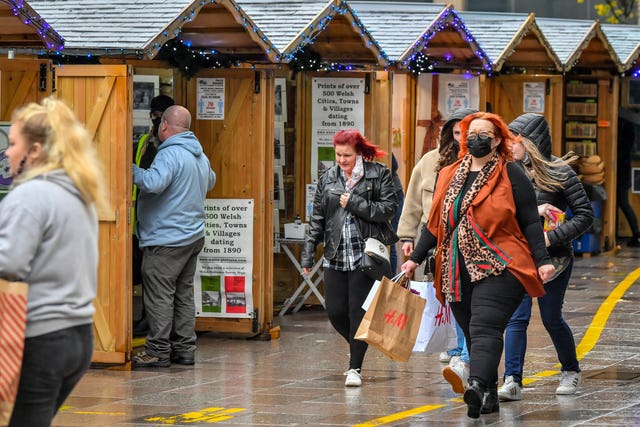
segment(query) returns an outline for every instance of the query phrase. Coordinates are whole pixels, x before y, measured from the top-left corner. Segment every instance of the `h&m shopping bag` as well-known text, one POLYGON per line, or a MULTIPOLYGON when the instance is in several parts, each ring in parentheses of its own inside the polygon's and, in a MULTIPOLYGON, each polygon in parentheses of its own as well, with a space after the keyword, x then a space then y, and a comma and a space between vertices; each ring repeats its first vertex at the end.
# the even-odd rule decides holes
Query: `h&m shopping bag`
POLYGON ((414 346, 425 304, 425 300, 404 287, 405 280, 400 279, 400 283, 396 283, 386 277, 383 277, 370 305, 355 335, 356 339, 362 340, 379 350, 384 354, 394 360, 404 362, 408 361, 414 346))
POLYGON ((448 302, 443 306, 436 297, 436 292, 432 282, 419 282, 411 281, 410 288, 426 300, 421 322, 415 345, 412 351, 431 353, 439 353, 457 347, 457 335, 453 316, 448 302))
POLYGON ((24 347, 24 336, 26 320, 27 292, 28 288, 27 284, 19 282, 10 282, 0 278, 0 426, 8 425, 11 417, 19 383, 24 347))

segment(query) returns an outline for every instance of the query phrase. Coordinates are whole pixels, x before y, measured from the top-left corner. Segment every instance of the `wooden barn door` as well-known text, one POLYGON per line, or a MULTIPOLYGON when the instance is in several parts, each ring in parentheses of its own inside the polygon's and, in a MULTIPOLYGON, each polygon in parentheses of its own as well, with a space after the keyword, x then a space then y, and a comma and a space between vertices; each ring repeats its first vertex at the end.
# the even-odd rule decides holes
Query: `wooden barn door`
POLYGON ((129 221, 132 181, 131 175, 132 149, 132 69, 125 65, 65 65, 56 69, 57 81, 57 96, 68 104, 86 126, 97 147, 99 156, 102 161, 111 208, 110 214, 100 217, 99 234, 100 258, 98 276, 98 294, 95 301, 96 313, 94 319, 95 341, 93 363, 126 363, 131 350, 132 287, 131 282, 131 237, 129 221))
POLYGON ((202 145, 217 176, 216 187, 207 194, 207 198, 243 199, 253 199, 254 209, 253 236, 253 305, 255 310, 253 319, 198 317, 196 321, 197 330, 254 334, 263 332, 271 326, 273 315, 273 190, 274 175, 273 168, 274 87, 273 72, 269 70, 213 70, 200 73, 186 82, 185 93, 186 106, 192 113, 192 128, 202 145), (197 120, 197 84, 198 78, 225 78, 225 120, 197 120))
POLYGON ((46 60, 30 59, 0 59, 0 92, 1 96, 0 111, 0 121, 9 121, 14 110, 19 107, 30 102, 37 102, 50 95, 52 91, 50 61, 46 60))
POLYGON ((491 105, 493 112, 501 116, 507 124, 523 113, 523 100, 524 94, 523 87, 524 83, 533 82, 545 84, 545 97, 544 114, 551 127, 553 150, 554 155, 559 155, 563 153, 562 141, 563 87, 563 79, 561 75, 504 75, 487 78, 487 85, 490 89, 486 99, 491 105))

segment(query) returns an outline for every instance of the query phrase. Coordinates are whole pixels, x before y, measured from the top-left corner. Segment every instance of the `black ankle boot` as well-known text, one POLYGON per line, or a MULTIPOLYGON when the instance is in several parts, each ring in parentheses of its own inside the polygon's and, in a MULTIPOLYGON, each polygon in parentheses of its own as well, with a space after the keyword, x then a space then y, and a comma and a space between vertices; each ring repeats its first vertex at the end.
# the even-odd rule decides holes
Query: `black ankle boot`
POLYGON ((631 247, 640 247, 640 234, 634 234, 631 238, 627 243, 628 246, 631 247))
POLYGON ((499 401, 497 393, 497 383, 493 384, 495 385, 490 386, 484 394, 483 400, 483 404, 481 410, 481 414, 489 414, 499 412, 499 401))
POLYGON ((485 389, 477 380, 473 379, 469 380, 469 384, 465 392, 463 397, 464 401, 468 406, 468 411, 467 413, 468 417, 476 419, 479 418, 482 405, 483 405, 483 398, 485 389))

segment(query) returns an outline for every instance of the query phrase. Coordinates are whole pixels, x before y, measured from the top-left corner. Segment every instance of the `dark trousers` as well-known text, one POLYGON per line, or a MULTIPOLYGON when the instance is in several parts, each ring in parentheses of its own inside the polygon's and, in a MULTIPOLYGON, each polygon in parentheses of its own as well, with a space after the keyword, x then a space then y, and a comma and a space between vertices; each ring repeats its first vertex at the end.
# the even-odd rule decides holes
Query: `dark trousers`
POLYGON ((494 385, 498 379, 498 370, 503 348, 503 335, 508 322, 514 312, 521 302, 525 291, 523 286, 507 269, 501 275, 488 277, 477 282, 471 283, 464 279, 462 286, 462 301, 450 304, 456 320, 464 332, 470 355, 470 371, 469 380, 474 379, 484 386, 494 385))
POLYGON ((629 201, 629 188, 625 187, 619 187, 617 190, 617 205, 622 211, 628 223, 634 238, 640 235, 637 217, 629 201))
POLYGON ((172 351, 175 357, 183 357, 190 358, 194 356, 196 346, 195 321, 195 310, 193 281, 196 268, 197 257, 204 245, 204 237, 184 247, 174 247, 156 246, 144 248, 142 265, 143 285, 143 297, 145 312, 149 325, 149 331, 147 335, 145 349, 148 354, 161 358, 170 358, 172 351))
POLYGON ((361 369, 368 345, 365 341, 353 339, 365 313, 362 306, 373 284, 373 280, 358 270, 345 272, 324 268, 325 303, 329 319, 332 325, 349 344, 350 350, 350 356, 349 369, 361 369))
POLYGON ((25 339, 25 345, 19 385, 15 404, 10 423, 10 427, 49 427, 58 410, 89 367, 93 351, 93 324, 87 324, 57 331, 43 335, 25 339))
MULTIPOLYGON (((562 367, 562 371, 580 371, 579 364, 577 359, 575 342, 572 331, 562 316, 562 310, 565 294, 571 274, 573 261, 553 280, 545 284, 546 295, 537 299, 543 324, 552 340, 562 367)), ((531 315, 532 299, 525 294, 522 302, 512 316, 507 327, 505 337, 505 376, 513 375, 517 382, 521 382, 527 344, 527 329, 531 315)))

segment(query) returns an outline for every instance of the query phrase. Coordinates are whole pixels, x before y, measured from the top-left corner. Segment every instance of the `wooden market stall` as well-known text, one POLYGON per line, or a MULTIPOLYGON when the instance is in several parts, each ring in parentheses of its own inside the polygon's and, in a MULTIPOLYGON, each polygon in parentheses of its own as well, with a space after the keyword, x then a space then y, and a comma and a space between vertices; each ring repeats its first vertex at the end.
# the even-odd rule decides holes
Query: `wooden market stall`
POLYGON ((131 207, 131 169, 134 126, 138 126, 136 108, 142 113, 142 126, 148 126, 148 100, 161 91, 192 111, 192 127, 217 174, 217 186, 206 196, 213 202, 246 212, 238 222, 236 213, 223 221, 207 221, 224 236, 228 227, 251 227, 253 233, 244 233, 246 246, 244 256, 251 261, 240 279, 234 279, 235 284, 246 280, 246 287, 224 301, 234 307, 232 317, 197 316, 196 330, 227 332, 250 336, 269 330, 272 318, 272 248, 273 225, 272 208, 273 180, 264 178, 273 176, 273 72, 268 65, 279 59, 279 53, 236 2, 231 0, 203 1, 171 0, 160 5, 153 1, 139 1, 122 8, 119 3, 95 9, 89 4, 68 0, 65 7, 42 0, 36 2, 39 11, 58 27, 67 40, 66 51, 51 58, 63 66, 56 67, 57 96, 68 102, 95 136, 107 174, 113 215, 101 219, 101 254, 97 305, 102 308, 96 318, 97 338, 93 362, 129 364, 132 345, 131 227, 129 214, 131 207), (213 118, 202 113, 203 83, 219 84, 216 94, 224 106, 213 118), (144 83, 153 82, 150 89, 135 82, 142 74, 144 83), (133 96, 148 90, 146 101, 133 96))
POLYGON ((616 233, 616 183, 617 131, 619 96, 619 74, 624 71, 624 65, 619 58, 598 22, 589 21, 542 18, 537 17, 536 21, 543 32, 547 40, 562 62, 564 77, 562 132, 562 153, 571 150, 582 156, 581 162, 598 156, 604 169, 594 180, 580 169, 579 173, 591 196, 596 216, 594 228, 584 236, 578 247, 574 243, 574 249, 584 253, 597 253, 603 250, 609 250, 615 245, 616 233))
POLYGON ((491 76, 487 78, 486 90, 487 110, 498 114, 508 123, 524 112, 537 112, 545 115, 551 126, 554 154, 560 154, 562 109, 561 105, 563 77, 558 73, 562 70, 561 62, 550 46, 535 21, 534 14, 519 14, 469 12, 460 12, 469 30, 487 53, 492 65, 491 76))
POLYGON ((426 151, 434 148, 438 142, 439 128, 452 109, 468 106, 477 108, 481 101, 479 88, 483 84, 484 76, 481 71, 489 68, 489 61, 452 6, 433 4, 399 3, 391 5, 377 2, 351 1, 350 5, 357 11, 359 17, 395 64, 392 69, 393 89, 392 113, 393 119, 393 149, 402 166, 400 170, 404 185, 407 185, 414 165, 426 151), (447 87, 452 86, 468 88, 462 92, 476 94, 467 97, 461 102, 471 102, 476 104, 447 105, 447 87), (396 30, 403 27, 403 31, 396 30))
MULTIPOLYGON (((323 304, 321 276, 317 274, 315 296, 308 287, 299 295, 294 291, 305 285, 299 273, 300 243, 283 242, 285 223, 292 223, 297 215, 304 221, 308 220, 309 191, 321 171, 335 160, 330 137, 340 128, 358 128, 368 137, 389 152, 391 137, 390 110, 391 92, 389 74, 384 68, 389 64, 386 54, 346 2, 334 0, 330 1, 296 0, 290 1, 238 0, 239 4, 282 54, 282 65, 275 70, 278 94, 283 97, 275 116, 276 156, 283 156, 276 159, 274 174, 278 183, 274 188, 274 198, 278 200, 274 207, 275 227, 274 289, 273 294, 279 313, 283 316, 290 307, 294 312, 304 304, 323 304)), ((381 159, 390 164, 390 158, 381 159)))
MULTIPOLYGON (((637 96, 640 85, 637 61, 640 56, 640 26, 632 25, 602 24, 602 29, 624 66, 624 73, 621 78, 619 104, 619 118, 628 121, 633 131, 629 134, 618 129, 618 144, 617 159, 621 156, 630 156, 632 171, 637 171, 640 166, 640 152, 639 148, 640 136, 640 101, 637 96)), ((636 214, 640 213, 640 189, 634 182, 634 172, 629 176, 624 176, 623 171, 617 170, 617 180, 623 179, 631 182, 632 187, 628 195, 630 204, 636 214)), ((626 219, 618 207, 617 212, 617 224, 616 229, 618 237, 632 237, 632 232, 626 219)))

